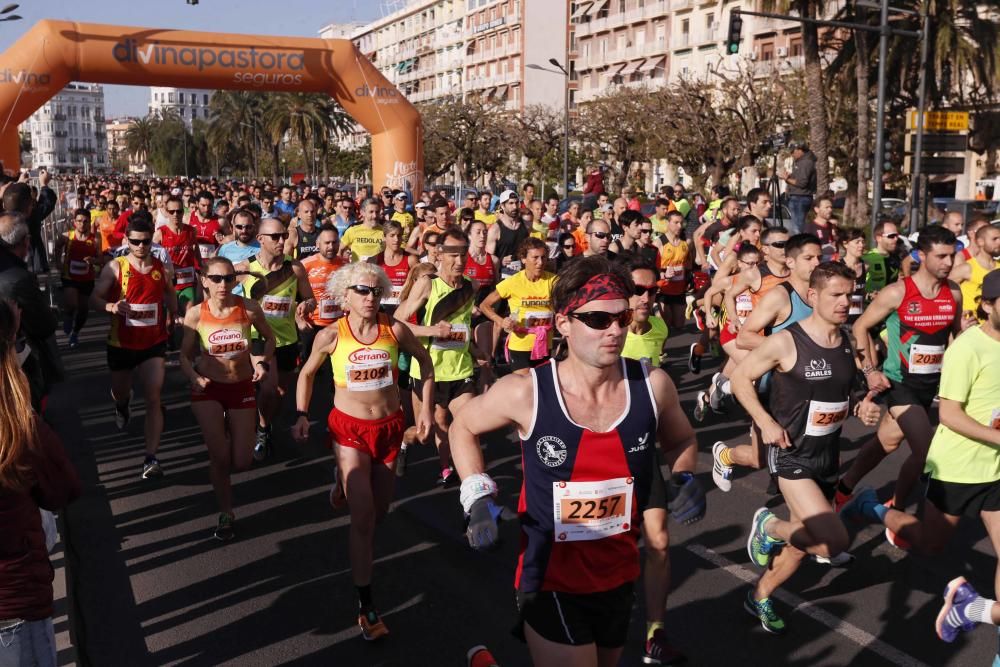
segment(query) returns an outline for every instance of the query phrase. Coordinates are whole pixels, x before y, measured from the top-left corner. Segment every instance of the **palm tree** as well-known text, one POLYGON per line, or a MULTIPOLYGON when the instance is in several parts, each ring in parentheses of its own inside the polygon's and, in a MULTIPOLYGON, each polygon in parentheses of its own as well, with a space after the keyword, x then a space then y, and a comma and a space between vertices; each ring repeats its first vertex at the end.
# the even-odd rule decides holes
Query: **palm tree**
MULTIPOLYGON (((816 24, 802 23, 802 31, 805 79, 808 94, 808 102, 809 146, 816 156, 817 192, 824 192, 829 188, 828 149, 828 128, 824 77, 820 55, 820 39, 816 24)), ((788 13, 792 11, 804 18, 818 18, 824 14, 828 3, 827 0, 761 0, 762 10, 768 12, 788 13)))
POLYGON ((154 117, 147 116, 133 121, 126 130, 125 135, 126 149, 129 155, 138 162, 145 163, 151 151, 156 131, 156 121, 154 117))
POLYGON ((317 150, 325 153, 330 144, 332 133, 348 126, 348 117, 328 95, 317 93, 296 93, 276 93, 269 98, 264 117, 264 126, 274 145, 279 145, 286 135, 298 140, 306 156, 307 168, 311 161, 314 168, 317 150))
POLYGON ((225 161, 233 160, 250 172, 257 149, 255 143, 264 133, 262 120, 267 94, 250 91, 217 91, 212 97, 210 103, 210 121, 206 133, 206 142, 218 159, 225 161))

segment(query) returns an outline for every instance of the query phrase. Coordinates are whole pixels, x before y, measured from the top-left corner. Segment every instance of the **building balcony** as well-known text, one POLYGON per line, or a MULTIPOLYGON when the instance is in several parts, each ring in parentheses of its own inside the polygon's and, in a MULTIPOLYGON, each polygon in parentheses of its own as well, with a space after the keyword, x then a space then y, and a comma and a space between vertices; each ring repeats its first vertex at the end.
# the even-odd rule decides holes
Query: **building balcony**
POLYGON ((461 30, 437 30, 432 43, 435 48, 441 48, 464 40, 466 34, 461 30))
POLYGON ((473 63, 485 62, 490 60, 508 56, 509 55, 519 55, 522 50, 521 44, 510 44, 502 47, 491 49, 486 49, 474 52, 466 57, 466 62, 473 63))
POLYGON ((465 34, 465 38, 473 38, 496 29, 512 26, 521 23, 521 14, 519 10, 512 13, 501 16, 489 22, 477 25, 471 25, 466 27, 465 34))
POLYGON ((576 69, 581 70, 594 68, 616 63, 659 55, 667 55, 667 42, 665 38, 660 40, 656 40, 642 44, 606 52, 603 55, 592 51, 588 57, 576 59, 576 69))
POLYGON ((509 72, 487 77, 475 77, 466 79, 464 86, 466 91, 481 89, 489 87, 514 83, 520 80, 519 72, 509 72))

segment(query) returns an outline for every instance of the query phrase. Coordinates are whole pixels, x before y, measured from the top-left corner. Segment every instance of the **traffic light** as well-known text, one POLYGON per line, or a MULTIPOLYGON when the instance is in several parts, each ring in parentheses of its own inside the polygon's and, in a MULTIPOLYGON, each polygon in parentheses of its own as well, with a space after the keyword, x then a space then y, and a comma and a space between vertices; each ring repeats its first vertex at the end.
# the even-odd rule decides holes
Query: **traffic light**
POLYGON ((726 50, 727 54, 737 54, 739 51, 743 21, 739 8, 733 8, 730 13, 729 24, 726 45, 726 50))

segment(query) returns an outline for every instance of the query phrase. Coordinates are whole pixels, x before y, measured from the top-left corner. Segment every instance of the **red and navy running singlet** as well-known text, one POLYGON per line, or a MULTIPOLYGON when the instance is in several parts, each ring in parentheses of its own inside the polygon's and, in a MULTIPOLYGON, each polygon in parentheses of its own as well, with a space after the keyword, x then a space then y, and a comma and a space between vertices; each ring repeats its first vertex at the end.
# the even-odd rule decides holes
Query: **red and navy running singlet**
POLYGON ((515 584, 520 592, 552 591, 584 594, 610 590, 639 577, 640 569, 637 542, 640 524, 654 484, 662 484, 655 455, 657 439, 657 410, 645 367, 638 360, 622 359, 626 390, 626 405, 621 417, 608 432, 596 433, 571 421, 559 390, 555 363, 549 362, 532 370, 535 393, 535 410, 530 434, 521 434, 523 479, 518 509, 522 534, 515 584))

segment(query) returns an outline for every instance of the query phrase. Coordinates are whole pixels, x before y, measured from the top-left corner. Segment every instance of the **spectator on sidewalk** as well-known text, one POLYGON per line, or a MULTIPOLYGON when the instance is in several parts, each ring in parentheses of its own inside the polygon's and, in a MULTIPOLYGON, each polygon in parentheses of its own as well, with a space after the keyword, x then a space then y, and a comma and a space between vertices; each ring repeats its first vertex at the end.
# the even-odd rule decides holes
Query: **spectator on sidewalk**
POLYGON ((3 193, 3 212, 18 212, 24 216, 28 226, 30 238, 30 253, 25 262, 33 273, 48 273, 49 269, 47 253, 42 232, 42 223, 53 211, 57 202, 57 195, 48 185, 52 177, 44 168, 38 171, 39 188, 37 198, 33 196, 31 188, 25 181, 27 177, 25 172, 21 180, 8 186, 3 193))
POLYGON ((787 185, 788 202, 791 218, 789 234, 794 235, 802 232, 807 213, 812 205, 817 186, 816 167, 816 157, 805 142, 793 142, 790 146, 792 150, 793 164, 791 173, 779 174, 787 185))
POLYGON ((15 343, 19 322, 19 310, 0 300, 0 527, 0 665, 36 665, 40 667, 55 667, 57 655, 53 621, 53 571, 40 510, 56 511, 63 508, 82 493, 80 481, 57 435, 32 409, 27 378, 21 370, 15 343))

